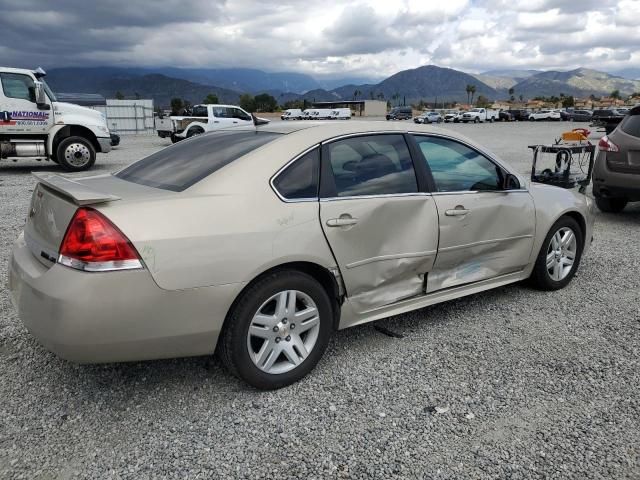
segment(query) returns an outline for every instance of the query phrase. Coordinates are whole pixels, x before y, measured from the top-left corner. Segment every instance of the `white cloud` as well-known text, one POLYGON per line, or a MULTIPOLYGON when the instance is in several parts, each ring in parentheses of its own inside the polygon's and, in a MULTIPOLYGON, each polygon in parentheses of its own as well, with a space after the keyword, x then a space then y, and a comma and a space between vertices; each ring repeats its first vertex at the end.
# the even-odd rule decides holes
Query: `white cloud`
POLYGON ((275 3, 244 0, 155 0, 152 8, 141 0, 105 0, 88 9, 84 0, 0 0, 0 28, 3 32, 2 63, 25 66, 101 65, 212 67, 250 67, 342 76, 358 75, 378 78, 429 63, 476 72, 496 68, 572 69, 581 66, 603 70, 614 70, 639 66, 640 34, 636 24, 640 14, 639 0, 408 0, 347 0, 331 3, 321 0, 284 0, 275 3))

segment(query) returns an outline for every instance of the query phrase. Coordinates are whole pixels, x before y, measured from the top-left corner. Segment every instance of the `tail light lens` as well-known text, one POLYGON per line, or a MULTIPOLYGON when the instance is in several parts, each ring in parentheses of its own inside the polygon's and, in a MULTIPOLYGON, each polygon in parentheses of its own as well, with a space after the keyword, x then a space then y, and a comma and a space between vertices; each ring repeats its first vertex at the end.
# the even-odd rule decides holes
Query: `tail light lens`
POLYGON ((611 152, 619 152, 619 147, 614 143, 605 135, 600 140, 598 144, 598 147, 600 151, 611 152))
POLYGON ((90 208, 81 207, 77 210, 68 227, 60 247, 58 262, 66 266, 80 270, 93 272, 102 271, 137 269, 142 268, 142 263, 136 250, 124 234, 109 220, 99 212, 90 208))

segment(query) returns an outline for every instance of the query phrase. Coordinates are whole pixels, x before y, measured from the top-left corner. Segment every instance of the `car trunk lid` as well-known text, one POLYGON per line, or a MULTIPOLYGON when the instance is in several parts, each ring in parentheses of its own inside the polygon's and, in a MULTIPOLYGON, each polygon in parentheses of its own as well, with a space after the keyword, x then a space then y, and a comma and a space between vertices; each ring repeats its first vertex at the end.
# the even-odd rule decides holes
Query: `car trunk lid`
POLYGON ((615 172, 623 173, 640 174, 640 107, 636 107, 630 111, 629 115, 623 120, 616 130, 609 135, 609 139, 618 147, 619 152, 607 152, 607 165, 609 169, 615 172))

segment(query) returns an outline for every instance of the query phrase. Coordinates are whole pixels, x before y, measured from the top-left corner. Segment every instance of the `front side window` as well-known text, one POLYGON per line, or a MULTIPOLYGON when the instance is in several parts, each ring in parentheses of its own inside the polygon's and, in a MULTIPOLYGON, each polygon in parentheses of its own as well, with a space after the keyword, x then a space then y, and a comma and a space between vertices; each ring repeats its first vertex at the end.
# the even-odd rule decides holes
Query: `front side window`
POLYGON ((418 191, 416 177, 409 151, 403 135, 373 135, 345 139, 330 143, 327 148, 331 170, 335 187, 335 194, 339 197, 366 195, 377 195, 413 193, 418 191))
POLYGON ((118 178, 143 185, 178 192, 182 191, 237 159, 266 144, 279 138, 282 134, 268 132, 244 131, 221 131, 200 135, 184 141, 159 151, 131 165, 115 174, 118 178))
POLYGON ((252 119, 252 117, 242 110, 238 108, 232 108, 232 117, 238 119, 247 121, 252 119))
POLYGON ((289 200, 312 199, 318 198, 319 178, 319 160, 320 162, 319 148, 315 148, 298 159, 290 165, 275 178, 273 182, 274 187, 282 197, 289 200))
POLYGON ((2 73, 0 76, 2 87, 5 97, 10 98, 22 99, 35 103, 35 84, 32 78, 28 75, 9 73, 2 73))
POLYGON ((436 137, 416 136, 415 139, 426 160, 431 172, 438 192, 479 191, 489 191, 502 190, 504 174, 501 168, 476 151, 462 144, 452 140, 436 137))

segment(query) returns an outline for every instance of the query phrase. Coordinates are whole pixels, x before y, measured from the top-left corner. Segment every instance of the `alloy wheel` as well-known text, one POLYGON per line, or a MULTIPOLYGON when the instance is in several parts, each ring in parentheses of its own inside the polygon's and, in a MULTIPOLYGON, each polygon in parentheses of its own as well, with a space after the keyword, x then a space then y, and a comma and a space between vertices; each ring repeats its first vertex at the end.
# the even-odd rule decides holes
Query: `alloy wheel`
POLYGON ((577 255, 577 240, 574 231, 568 227, 562 227, 553 235, 549 243, 546 259, 546 265, 547 271, 551 279, 555 281, 560 281, 567 277, 571 271, 577 255))
POLYGON ((247 335, 247 346, 250 357, 255 365, 263 372, 271 374, 281 374, 292 370, 300 365, 309 355, 315 346, 320 329, 320 320, 318 308, 309 295, 296 290, 287 290, 275 294, 262 304, 252 318, 247 335))

